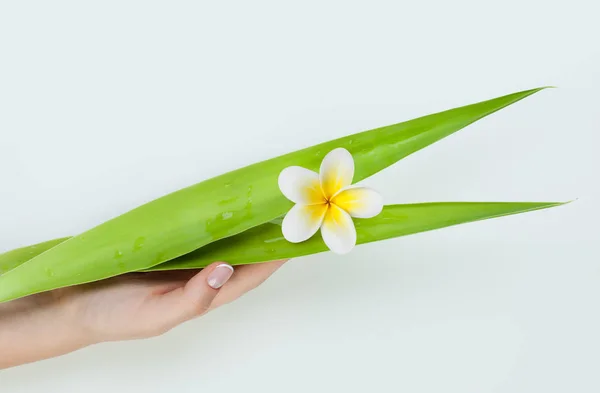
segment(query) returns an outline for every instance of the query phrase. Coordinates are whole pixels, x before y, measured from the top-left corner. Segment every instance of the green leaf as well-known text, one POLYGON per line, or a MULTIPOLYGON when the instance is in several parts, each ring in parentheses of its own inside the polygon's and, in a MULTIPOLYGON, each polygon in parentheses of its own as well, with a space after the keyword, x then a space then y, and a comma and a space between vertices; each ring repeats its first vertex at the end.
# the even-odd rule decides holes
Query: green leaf
MULTIPOLYGON (((358 244, 363 244, 476 221, 548 208, 561 205, 563 203, 544 202, 440 202, 384 206, 382 213, 372 219, 355 219, 358 244)), ((318 234, 303 243, 289 243, 282 236, 280 223, 268 222, 232 237, 220 240, 183 256, 151 268, 145 271, 156 271, 203 268, 216 261, 226 261, 234 265, 257 263, 272 260, 291 258, 324 252, 327 248, 318 234)), ((0 255, 0 266, 7 262, 11 265, 16 265, 21 261, 15 252, 22 250, 22 254, 31 256, 44 251, 45 246, 35 245, 0 255)), ((64 238, 51 241, 46 243, 64 242, 64 238)))
POLYGON ((20 248, 1 254, 0 255, 0 275, 1 275, 11 270, 38 255, 69 239, 69 236, 64 238, 56 239, 20 248))
MULTIPOLYGON (((371 219, 355 219, 357 234, 357 245, 388 239, 465 223, 548 208, 561 205, 563 203, 546 202, 440 202, 438 203, 428 203, 385 206, 381 214, 371 219)), ((328 250, 319 233, 303 243, 291 243, 283 239, 280 226, 272 223, 266 223, 235 236, 215 242, 193 252, 173 260, 148 269, 148 271, 202 268, 216 261, 225 261, 234 265, 257 263, 266 261, 291 258, 324 252, 328 250)))
POLYGON ((334 148, 343 147, 350 151, 355 161, 355 181, 359 181, 389 166, 410 154, 435 142, 484 117, 541 90, 538 88, 508 95, 487 101, 352 135, 304 149, 227 173, 157 199, 59 244, 16 268, 0 276, 0 302, 55 288, 99 280, 127 272, 146 269, 188 253, 217 240, 231 236, 284 215, 292 205, 278 190, 277 178, 282 169, 292 165, 297 165, 316 170, 324 156, 334 148))

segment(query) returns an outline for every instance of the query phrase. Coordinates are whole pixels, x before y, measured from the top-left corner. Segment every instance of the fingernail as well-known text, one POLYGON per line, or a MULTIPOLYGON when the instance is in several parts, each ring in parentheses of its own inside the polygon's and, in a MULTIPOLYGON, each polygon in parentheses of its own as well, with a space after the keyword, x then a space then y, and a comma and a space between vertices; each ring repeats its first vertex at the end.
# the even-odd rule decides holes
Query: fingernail
POLYGON ((207 281, 208 285, 213 288, 217 289, 223 286, 229 279, 233 273, 233 267, 227 264, 221 264, 216 266, 213 270, 209 275, 207 281))

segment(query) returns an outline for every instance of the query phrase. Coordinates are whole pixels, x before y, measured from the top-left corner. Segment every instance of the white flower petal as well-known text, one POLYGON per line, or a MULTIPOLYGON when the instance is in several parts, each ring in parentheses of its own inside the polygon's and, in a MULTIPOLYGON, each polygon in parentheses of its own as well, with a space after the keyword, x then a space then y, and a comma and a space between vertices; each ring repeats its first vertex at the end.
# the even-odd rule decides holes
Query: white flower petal
POLYGON ((282 232, 285 239, 293 243, 298 243, 306 240, 313 236, 318 230, 322 223, 325 215, 328 208, 328 204, 310 205, 304 205, 296 204, 285 216, 282 223, 282 232))
POLYGON ((350 215, 332 203, 327 211, 321 227, 321 232, 323 240, 330 250, 338 254, 347 254, 356 244, 357 236, 354 224, 350 215))
POLYGON ((347 212, 353 217, 360 218, 371 218, 377 215, 382 211, 383 205, 383 199, 379 193, 372 189, 365 187, 354 187, 343 190, 336 195, 334 197, 331 202, 333 203, 347 212))
POLYGON ((350 185, 354 175, 354 162, 351 154, 345 148, 336 148, 327 154, 323 160, 320 169, 320 181, 321 187, 326 198, 330 198, 341 189, 350 185))
POLYGON ((319 179, 319 175, 315 172, 299 166, 291 166, 283 170, 280 174, 278 180, 279 187, 285 197, 295 203, 299 203, 304 205, 319 204, 325 202, 323 194, 321 190, 319 179))

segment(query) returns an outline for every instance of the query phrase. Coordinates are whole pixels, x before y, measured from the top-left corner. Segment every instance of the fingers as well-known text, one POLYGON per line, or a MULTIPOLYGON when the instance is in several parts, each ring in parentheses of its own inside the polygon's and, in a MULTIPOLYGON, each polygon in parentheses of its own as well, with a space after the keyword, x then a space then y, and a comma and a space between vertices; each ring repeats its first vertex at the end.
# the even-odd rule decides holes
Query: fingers
POLYGON ((244 294, 260 285, 284 264, 287 260, 279 260, 275 261, 255 264, 237 266, 233 276, 222 289, 213 302, 212 301, 211 310, 235 300, 244 294))
POLYGON ((146 324, 150 328, 146 335, 153 336, 163 333, 184 322, 207 312, 221 288, 232 277, 233 269, 229 264, 217 262, 210 265, 195 275, 184 285, 176 288, 166 293, 155 295, 149 300, 150 304, 144 307, 146 324))

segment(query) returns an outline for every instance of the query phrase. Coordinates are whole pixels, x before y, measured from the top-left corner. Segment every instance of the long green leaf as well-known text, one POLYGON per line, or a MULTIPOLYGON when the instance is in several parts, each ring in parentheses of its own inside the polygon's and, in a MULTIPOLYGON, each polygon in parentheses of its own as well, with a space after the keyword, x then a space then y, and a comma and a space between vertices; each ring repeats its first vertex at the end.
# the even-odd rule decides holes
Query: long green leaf
MULTIPOLYGON (((362 244, 433 230, 454 225, 559 206, 563 203, 547 202, 441 202, 439 203, 428 203, 385 206, 381 214, 371 219, 355 219, 357 234, 357 243, 362 244)), ((234 265, 248 264, 281 259, 291 258, 324 252, 328 250, 321 237, 317 235, 302 243, 290 243, 282 237, 280 225, 267 223, 232 237, 215 242, 193 252, 173 260, 148 269, 149 271, 200 268, 207 266, 215 261, 225 261, 234 265)))
POLYGON ((278 190, 277 178, 281 170, 292 165, 298 165, 311 169, 317 169, 324 155, 336 147, 344 147, 353 155, 356 167, 355 181, 359 181, 389 166, 408 155, 433 143, 486 116, 541 90, 537 88, 423 117, 417 119, 348 136, 255 164, 205 181, 157 199, 59 244, 16 268, 0 276, 0 302, 55 288, 99 280, 127 272, 146 269, 188 253, 217 240, 234 235, 283 215, 292 205, 278 190))
MULTIPOLYGON (((357 243, 362 244, 433 230, 455 225, 548 208, 561 205, 563 203, 545 202, 441 202, 385 206, 381 214, 371 219, 356 219, 357 243)), ((268 222, 231 237, 220 240, 188 254, 146 270, 155 271, 204 268, 215 261, 225 261, 234 265, 257 263, 272 260, 298 257, 328 251, 321 238, 317 235, 302 243, 290 243, 282 237, 280 224, 268 222)), ((5 262, 10 266, 17 265, 22 261, 16 252, 31 256, 43 252, 44 246, 34 245, 0 255, 0 267, 5 262)), ((56 243, 66 240, 62 238, 45 243, 56 243)))

